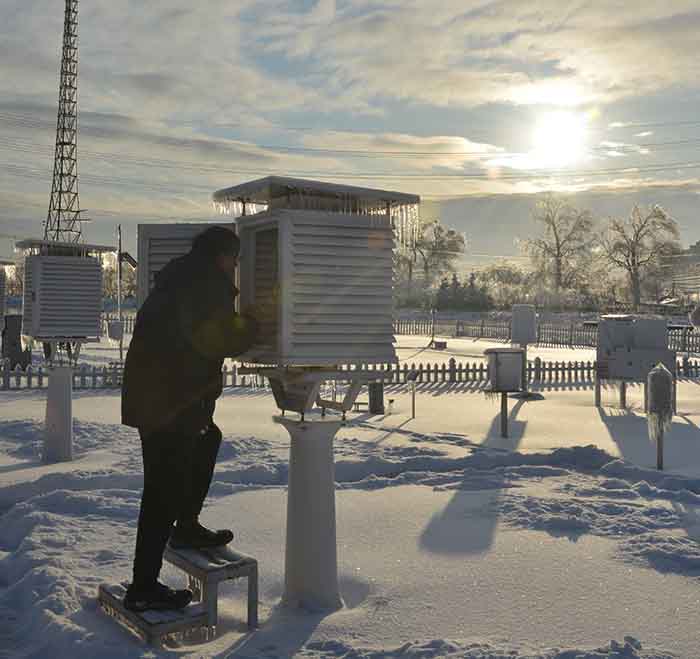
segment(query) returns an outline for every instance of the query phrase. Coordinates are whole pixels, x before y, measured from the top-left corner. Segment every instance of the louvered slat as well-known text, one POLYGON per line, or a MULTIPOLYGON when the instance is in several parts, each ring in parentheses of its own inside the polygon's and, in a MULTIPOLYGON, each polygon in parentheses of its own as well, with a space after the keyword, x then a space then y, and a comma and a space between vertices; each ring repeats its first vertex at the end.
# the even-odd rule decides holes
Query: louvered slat
POLYGON ((391 314, 392 302, 393 236, 387 223, 380 217, 323 216, 309 212, 304 218, 296 218, 293 225, 291 257, 294 275, 292 332, 290 338, 294 359, 320 359, 382 361, 391 361, 395 358, 391 314))

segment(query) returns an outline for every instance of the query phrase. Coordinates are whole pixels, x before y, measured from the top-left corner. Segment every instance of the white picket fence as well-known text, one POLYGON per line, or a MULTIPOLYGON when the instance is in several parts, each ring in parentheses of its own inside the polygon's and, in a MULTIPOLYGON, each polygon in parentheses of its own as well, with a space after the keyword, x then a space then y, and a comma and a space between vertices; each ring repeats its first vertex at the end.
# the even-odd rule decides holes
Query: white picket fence
MULTIPOLYGON (((123 365, 117 362, 113 362, 104 367, 83 364, 73 368, 73 389, 99 389, 120 388, 122 383, 123 365)), ((42 365, 35 367, 31 365, 24 370, 18 365, 12 369, 8 360, 3 360, 0 364, 0 390, 39 389, 47 387, 50 373, 50 369, 42 365)), ((222 370, 222 382, 224 387, 235 386, 251 386, 255 387, 264 386, 263 377, 247 375, 241 376, 237 374, 237 365, 230 368, 224 366, 222 370)))
MULTIPOLYGON (((485 362, 465 363, 450 359, 448 363, 434 364, 382 364, 363 367, 372 372, 384 371, 383 381, 387 385, 401 385, 413 381, 419 384, 452 383, 473 383, 478 389, 488 383, 488 371, 485 362)), ((568 383, 592 383, 595 378, 596 367, 593 361, 543 361, 538 357, 528 362, 527 369, 528 382, 535 384, 568 383)), ((81 365, 73 369, 73 389, 112 389, 121 387, 123 366, 117 362, 104 367, 81 365)), ((44 366, 11 369, 8 360, 0 364, 0 390, 13 391, 43 388, 47 386, 50 371, 44 366)), ((264 377, 249 374, 244 375, 238 374, 238 367, 234 364, 231 368, 224 366, 222 373, 222 383, 224 387, 242 387, 259 388, 267 385, 264 377)), ((683 359, 677 362, 677 374, 680 379, 700 379, 700 360, 683 359)), ((348 379, 352 378, 352 370, 348 368, 348 379)))

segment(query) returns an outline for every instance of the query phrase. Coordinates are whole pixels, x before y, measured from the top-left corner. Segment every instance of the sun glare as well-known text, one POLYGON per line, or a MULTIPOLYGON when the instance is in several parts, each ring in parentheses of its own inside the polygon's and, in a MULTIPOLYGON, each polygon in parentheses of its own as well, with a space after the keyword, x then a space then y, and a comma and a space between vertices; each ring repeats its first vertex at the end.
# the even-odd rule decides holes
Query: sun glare
POLYGON ((587 137, 587 120, 584 114, 565 111, 556 111, 542 116, 537 123, 533 132, 531 157, 535 166, 546 168, 564 167, 582 161, 586 155, 587 137))

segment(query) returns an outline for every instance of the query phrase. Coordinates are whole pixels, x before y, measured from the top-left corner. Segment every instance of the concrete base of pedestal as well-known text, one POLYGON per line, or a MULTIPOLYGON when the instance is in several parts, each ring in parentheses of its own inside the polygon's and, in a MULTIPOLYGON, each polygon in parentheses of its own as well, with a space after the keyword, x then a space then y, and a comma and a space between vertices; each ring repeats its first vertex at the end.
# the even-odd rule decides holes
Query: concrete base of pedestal
POLYGON ((336 532, 333 439, 343 422, 334 420, 299 421, 277 415, 274 420, 286 428, 291 438, 288 492, 285 567, 285 589, 282 602, 285 606, 313 611, 335 610, 343 606, 338 584, 336 532))
POLYGON ((55 366, 49 372, 45 424, 45 429, 42 458, 44 462, 72 461, 72 369, 68 366, 55 366))

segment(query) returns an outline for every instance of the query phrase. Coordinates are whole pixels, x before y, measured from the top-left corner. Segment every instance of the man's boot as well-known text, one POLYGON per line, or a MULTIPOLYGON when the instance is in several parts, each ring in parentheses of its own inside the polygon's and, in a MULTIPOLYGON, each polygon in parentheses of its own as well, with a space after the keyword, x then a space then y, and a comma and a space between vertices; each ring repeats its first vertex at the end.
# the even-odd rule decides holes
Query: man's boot
POLYGON ((233 540, 234 536, 233 532, 226 529, 222 530, 212 531, 204 527, 196 519, 183 522, 178 521, 171 535, 169 543, 173 549, 199 549, 223 546, 229 543, 233 540))
POLYGON ((176 610, 185 608, 191 602, 193 595, 189 589, 175 590, 157 581, 155 584, 145 587, 139 587, 133 584, 130 585, 124 599, 124 605, 127 610, 138 612, 149 610, 176 610))

